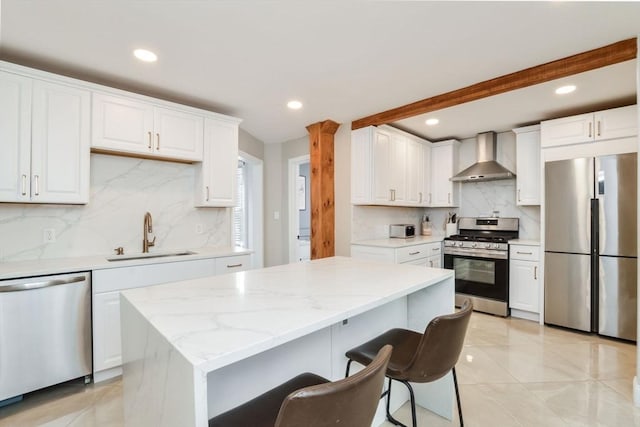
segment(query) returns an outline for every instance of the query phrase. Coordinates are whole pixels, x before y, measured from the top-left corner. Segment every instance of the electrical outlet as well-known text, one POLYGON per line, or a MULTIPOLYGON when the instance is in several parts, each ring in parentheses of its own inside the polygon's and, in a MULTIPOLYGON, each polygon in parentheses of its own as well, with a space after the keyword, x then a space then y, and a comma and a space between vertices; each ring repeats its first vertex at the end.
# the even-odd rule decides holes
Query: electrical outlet
POLYGON ((55 229, 49 228, 51 229, 44 229, 43 232, 43 243, 52 243, 56 241, 56 236, 55 229))
POLYGON ((280 212, 278 211, 274 211, 273 215, 274 219, 275 220, 279 220, 280 218, 280 212))
POLYGON ((201 223, 197 223, 199 224, 196 224, 195 229, 196 234, 203 234, 204 231, 203 226, 201 223))

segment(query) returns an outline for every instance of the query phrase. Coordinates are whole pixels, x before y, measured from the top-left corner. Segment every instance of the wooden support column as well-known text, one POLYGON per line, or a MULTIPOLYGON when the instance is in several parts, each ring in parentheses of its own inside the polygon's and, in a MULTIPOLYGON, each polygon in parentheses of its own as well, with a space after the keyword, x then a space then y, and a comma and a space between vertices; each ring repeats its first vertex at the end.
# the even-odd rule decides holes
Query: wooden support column
POLYGON ((311 259, 335 256, 335 236, 334 175, 334 135, 340 125, 330 120, 326 120, 309 125, 305 128, 309 131, 310 151, 310 160, 311 180, 310 184, 311 226, 311 259))

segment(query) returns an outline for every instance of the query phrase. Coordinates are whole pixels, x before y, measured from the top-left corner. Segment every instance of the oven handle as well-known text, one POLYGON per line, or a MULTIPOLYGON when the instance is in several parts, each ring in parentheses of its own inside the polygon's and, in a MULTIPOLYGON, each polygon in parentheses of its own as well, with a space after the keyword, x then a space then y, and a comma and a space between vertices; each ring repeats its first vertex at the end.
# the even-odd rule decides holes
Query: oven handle
POLYGON ((465 253, 455 251, 450 248, 446 248, 444 252, 444 256, 457 257, 459 258, 474 259, 490 261, 508 261, 508 251, 501 252, 491 251, 479 251, 473 254, 467 252, 465 253))

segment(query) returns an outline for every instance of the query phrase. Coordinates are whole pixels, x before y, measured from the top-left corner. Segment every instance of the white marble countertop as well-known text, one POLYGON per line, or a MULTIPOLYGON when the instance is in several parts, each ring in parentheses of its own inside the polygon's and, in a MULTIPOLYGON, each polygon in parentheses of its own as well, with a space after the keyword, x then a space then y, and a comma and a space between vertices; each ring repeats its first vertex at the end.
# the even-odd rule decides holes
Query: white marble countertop
POLYGON ((509 240, 509 244, 512 245, 537 246, 540 246, 540 241, 536 240, 520 239, 511 239, 513 240, 509 240))
POLYGON ((377 247, 398 248, 412 246, 429 243, 440 242, 444 241, 444 235, 436 236, 425 236, 419 235, 411 238, 390 238, 355 241, 351 243, 352 245, 373 246, 377 247))
MULTIPOLYGON (((34 276, 55 274, 133 266, 212 258, 249 254, 253 252, 243 248, 232 248, 228 247, 218 248, 205 247, 191 250, 194 254, 175 256, 169 256, 144 258, 118 261, 107 261, 113 255, 103 256, 98 255, 92 256, 9 262, 0 262, 0 280, 34 276)), ((157 251, 158 254, 182 251, 157 251)), ((122 257, 132 256, 136 254, 126 254, 122 257)))
POLYGON ((453 270, 435 269, 419 266, 382 263, 346 257, 333 257, 311 261, 129 290, 121 292, 122 303, 129 303, 192 364, 204 372, 209 372, 321 329, 447 279, 453 279, 453 270))

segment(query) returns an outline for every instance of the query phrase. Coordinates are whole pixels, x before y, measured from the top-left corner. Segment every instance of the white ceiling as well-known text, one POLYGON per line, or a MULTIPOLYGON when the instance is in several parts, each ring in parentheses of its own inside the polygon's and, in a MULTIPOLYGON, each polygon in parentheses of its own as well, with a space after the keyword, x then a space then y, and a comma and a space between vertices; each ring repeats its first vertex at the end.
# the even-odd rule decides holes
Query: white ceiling
MULTIPOLYGON (((281 142, 306 135, 305 125, 329 118, 342 123, 522 69, 640 35, 640 2, 425 2, 299 1, 113 0, 0 0, 0 58, 196 105, 244 119, 241 127, 266 143, 281 142), (160 56, 156 64, 143 64, 133 58, 130 51, 138 47, 150 48, 160 56), (305 103, 302 111, 288 111, 285 103, 294 97, 305 103)), ((508 102, 491 102, 481 108, 470 104, 462 107, 463 117, 452 117, 457 123, 446 136, 466 137, 479 131, 509 129, 513 123, 532 122, 556 108, 545 105, 532 88, 521 90, 526 96, 507 95, 508 102)), ((630 90, 616 87, 611 96, 630 90)), ((624 69, 626 80, 634 65, 624 69)))

